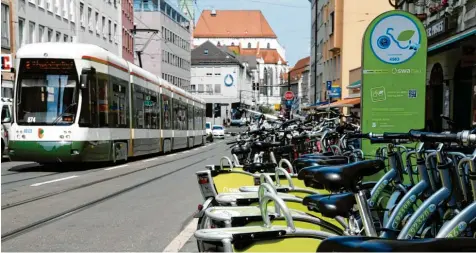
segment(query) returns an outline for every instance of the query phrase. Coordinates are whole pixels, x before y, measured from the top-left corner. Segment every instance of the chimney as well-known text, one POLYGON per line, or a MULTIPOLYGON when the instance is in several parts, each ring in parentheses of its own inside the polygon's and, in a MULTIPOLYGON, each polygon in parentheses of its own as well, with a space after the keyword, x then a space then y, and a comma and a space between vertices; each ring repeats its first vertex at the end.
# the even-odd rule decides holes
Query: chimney
POLYGON ((213 8, 211 11, 211 15, 212 17, 216 16, 216 10, 213 8))

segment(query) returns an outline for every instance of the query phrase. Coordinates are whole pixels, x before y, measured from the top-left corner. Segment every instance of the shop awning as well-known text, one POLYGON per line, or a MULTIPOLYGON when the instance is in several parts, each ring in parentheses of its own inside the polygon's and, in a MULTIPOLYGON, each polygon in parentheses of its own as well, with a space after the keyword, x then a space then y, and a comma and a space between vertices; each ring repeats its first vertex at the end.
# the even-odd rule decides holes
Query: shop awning
POLYGON ((361 86, 361 80, 357 80, 359 81, 356 81, 347 86, 347 89, 351 89, 360 88, 361 86))
POLYGON ((428 52, 441 48, 450 44, 458 41, 471 36, 476 35, 476 27, 473 27, 465 31, 454 35, 444 40, 433 45, 428 48, 428 52))
POLYGON ((315 108, 317 109, 336 108, 349 107, 353 107, 358 104, 360 104, 361 99, 360 97, 358 98, 353 98, 343 99, 332 103, 328 105, 323 105, 319 107, 315 108))

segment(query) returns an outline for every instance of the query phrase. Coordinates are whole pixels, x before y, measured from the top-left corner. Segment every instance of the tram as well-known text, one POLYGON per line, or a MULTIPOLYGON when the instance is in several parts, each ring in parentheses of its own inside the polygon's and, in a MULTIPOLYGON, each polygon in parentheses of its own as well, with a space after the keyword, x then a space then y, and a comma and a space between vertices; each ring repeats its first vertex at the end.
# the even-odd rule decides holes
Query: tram
POLYGON ((187 148, 205 144, 205 102, 145 70, 119 57, 96 45, 73 43, 36 43, 22 46, 18 51, 15 65, 17 70, 13 111, 13 122, 11 128, 8 154, 12 161, 33 161, 44 164, 62 162, 85 162, 124 161, 132 157, 187 148))

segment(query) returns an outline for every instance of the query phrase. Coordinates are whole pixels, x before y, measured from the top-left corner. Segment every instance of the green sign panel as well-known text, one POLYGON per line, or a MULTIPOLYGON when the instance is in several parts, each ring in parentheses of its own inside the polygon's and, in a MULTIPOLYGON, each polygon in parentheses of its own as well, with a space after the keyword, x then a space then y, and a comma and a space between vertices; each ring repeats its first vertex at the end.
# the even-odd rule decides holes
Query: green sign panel
MULTIPOLYGON (((423 129, 425 122, 425 97, 427 54, 427 40, 426 31, 422 23, 412 14, 402 11, 390 11, 382 14, 373 20, 368 27, 363 38, 362 63, 362 100, 361 104, 362 112, 362 133, 406 132, 412 129, 423 129)), ((383 145, 370 145, 370 141, 364 140, 362 144, 362 148, 366 155, 374 155, 376 148, 383 145)))

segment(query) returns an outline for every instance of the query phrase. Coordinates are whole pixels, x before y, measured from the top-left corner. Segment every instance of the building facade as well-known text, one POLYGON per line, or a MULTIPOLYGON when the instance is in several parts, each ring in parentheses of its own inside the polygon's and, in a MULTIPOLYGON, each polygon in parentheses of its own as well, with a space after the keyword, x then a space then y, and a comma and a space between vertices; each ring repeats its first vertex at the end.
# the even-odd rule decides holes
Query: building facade
MULTIPOLYGON (((310 61, 312 57, 308 56, 297 61, 294 67, 290 69, 288 73, 286 73, 283 79, 286 80, 286 84, 289 84, 288 79, 290 73, 291 79, 291 90, 294 94, 293 109, 294 113, 298 112, 303 107, 308 106, 313 103, 311 91, 311 70, 310 61)), ((283 88, 282 93, 282 97, 284 96, 284 92, 288 90, 287 88, 283 88)), ((284 105, 285 101, 283 100, 282 104, 284 105)))
POLYGON ((132 0, 121 0, 122 14, 122 58, 130 62, 134 63, 134 43, 133 39, 132 30, 134 27, 134 13, 132 0))
MULTIPOLYGON (((134 0, 134 16, 136 20, 136 28, 141 29, 154 29, 158 33, 148 32, 137 32, 134 40, 134 44, 135 51, 139 50, 142 51, 142 68, 143 68, 161 77, 176 86, 187 89, 190 84, 191 56, 191 30, 190 21, 181 12, 177 7, 170 4, 164 0, 134 0), (145 43, 150 39, 149 44, 145 43)), ((135 63, 139 65, 137 57, 135 63)))
MULTIPOLYGON (((313 17, 311 47, 311 68, 314 72, 311 76, 311 88, 315 95, 316 102, 322 102, 353 98, 355 95, 349 96, 353 92, 348 86, 353 83, 350 77, 350 72, 355 69, 360 67, 361 63, 362 45, 362 39, 366 29, 372 20, 383 12, 393 9, 387 1, 373 0, 345 1, 343 0, 319 0, 313 2, 313 17)), ((352 99, 353 103, 354 102, 359 104, 360 100, 352 99)))
POLYGON ((437 132, 448 128, 448 124, 439 116, 443 114, 451 118, 456 124, 456 129, 470 129, 476 125, 476 0, 425 1, 419 0, 413 2, 405 1, 399 8, 417 15, 422 21, 427 30, 428 46, 426 104, 426 113, 427 127, 437 132))
POLYGON ((14 61, 15 45, 15 36, 12 19, 13 19, 13 12, 15 9, 15 1, 9 0, 1 0, 1 17, 2 21, 1 32, 1 53, 2 55, 1 92, 2 97, 13 98, 13 85, 15 78, 15 74, 12 70, 14 61))
POLYGON ((204 10, 199 17, 194 33, 193 45, 196 47, 208 41, 218 46, 227 46, 237 55, 254 56, 257 60, 257 68, 254 79, 260 84, 258 104, 272 106, 281 103, 281 88, 280 86, 283 82, 282 75, 287 72, 288 68, 286 61, 284 48, 280 45, 277 37, 261 11, 257 10, 204 10))
POLYGON ((222 124, 224 119, 233 119, 235 115, 232 113, 241 107, 251 107, 256 99, 257 93, 252 90, 252 74, 248 64, 226 47, 218 47, 209 40, 192 50, 191 85, 188 91, 195 94, 206 101, 207 105, 206 117, 208 122, 215 124, 222 124))
POLYGON ((105 1, 89 0, 17 0, 16 3, 14 22, 17 35, 16 46, 17 49, 23 45, 28 43, 43 42, 72 42, 94 44, 102 47, 118 56, 122 56, 122 48, 121 29, 122 25, 121 10, 121 6, 118 0, 105 1))

